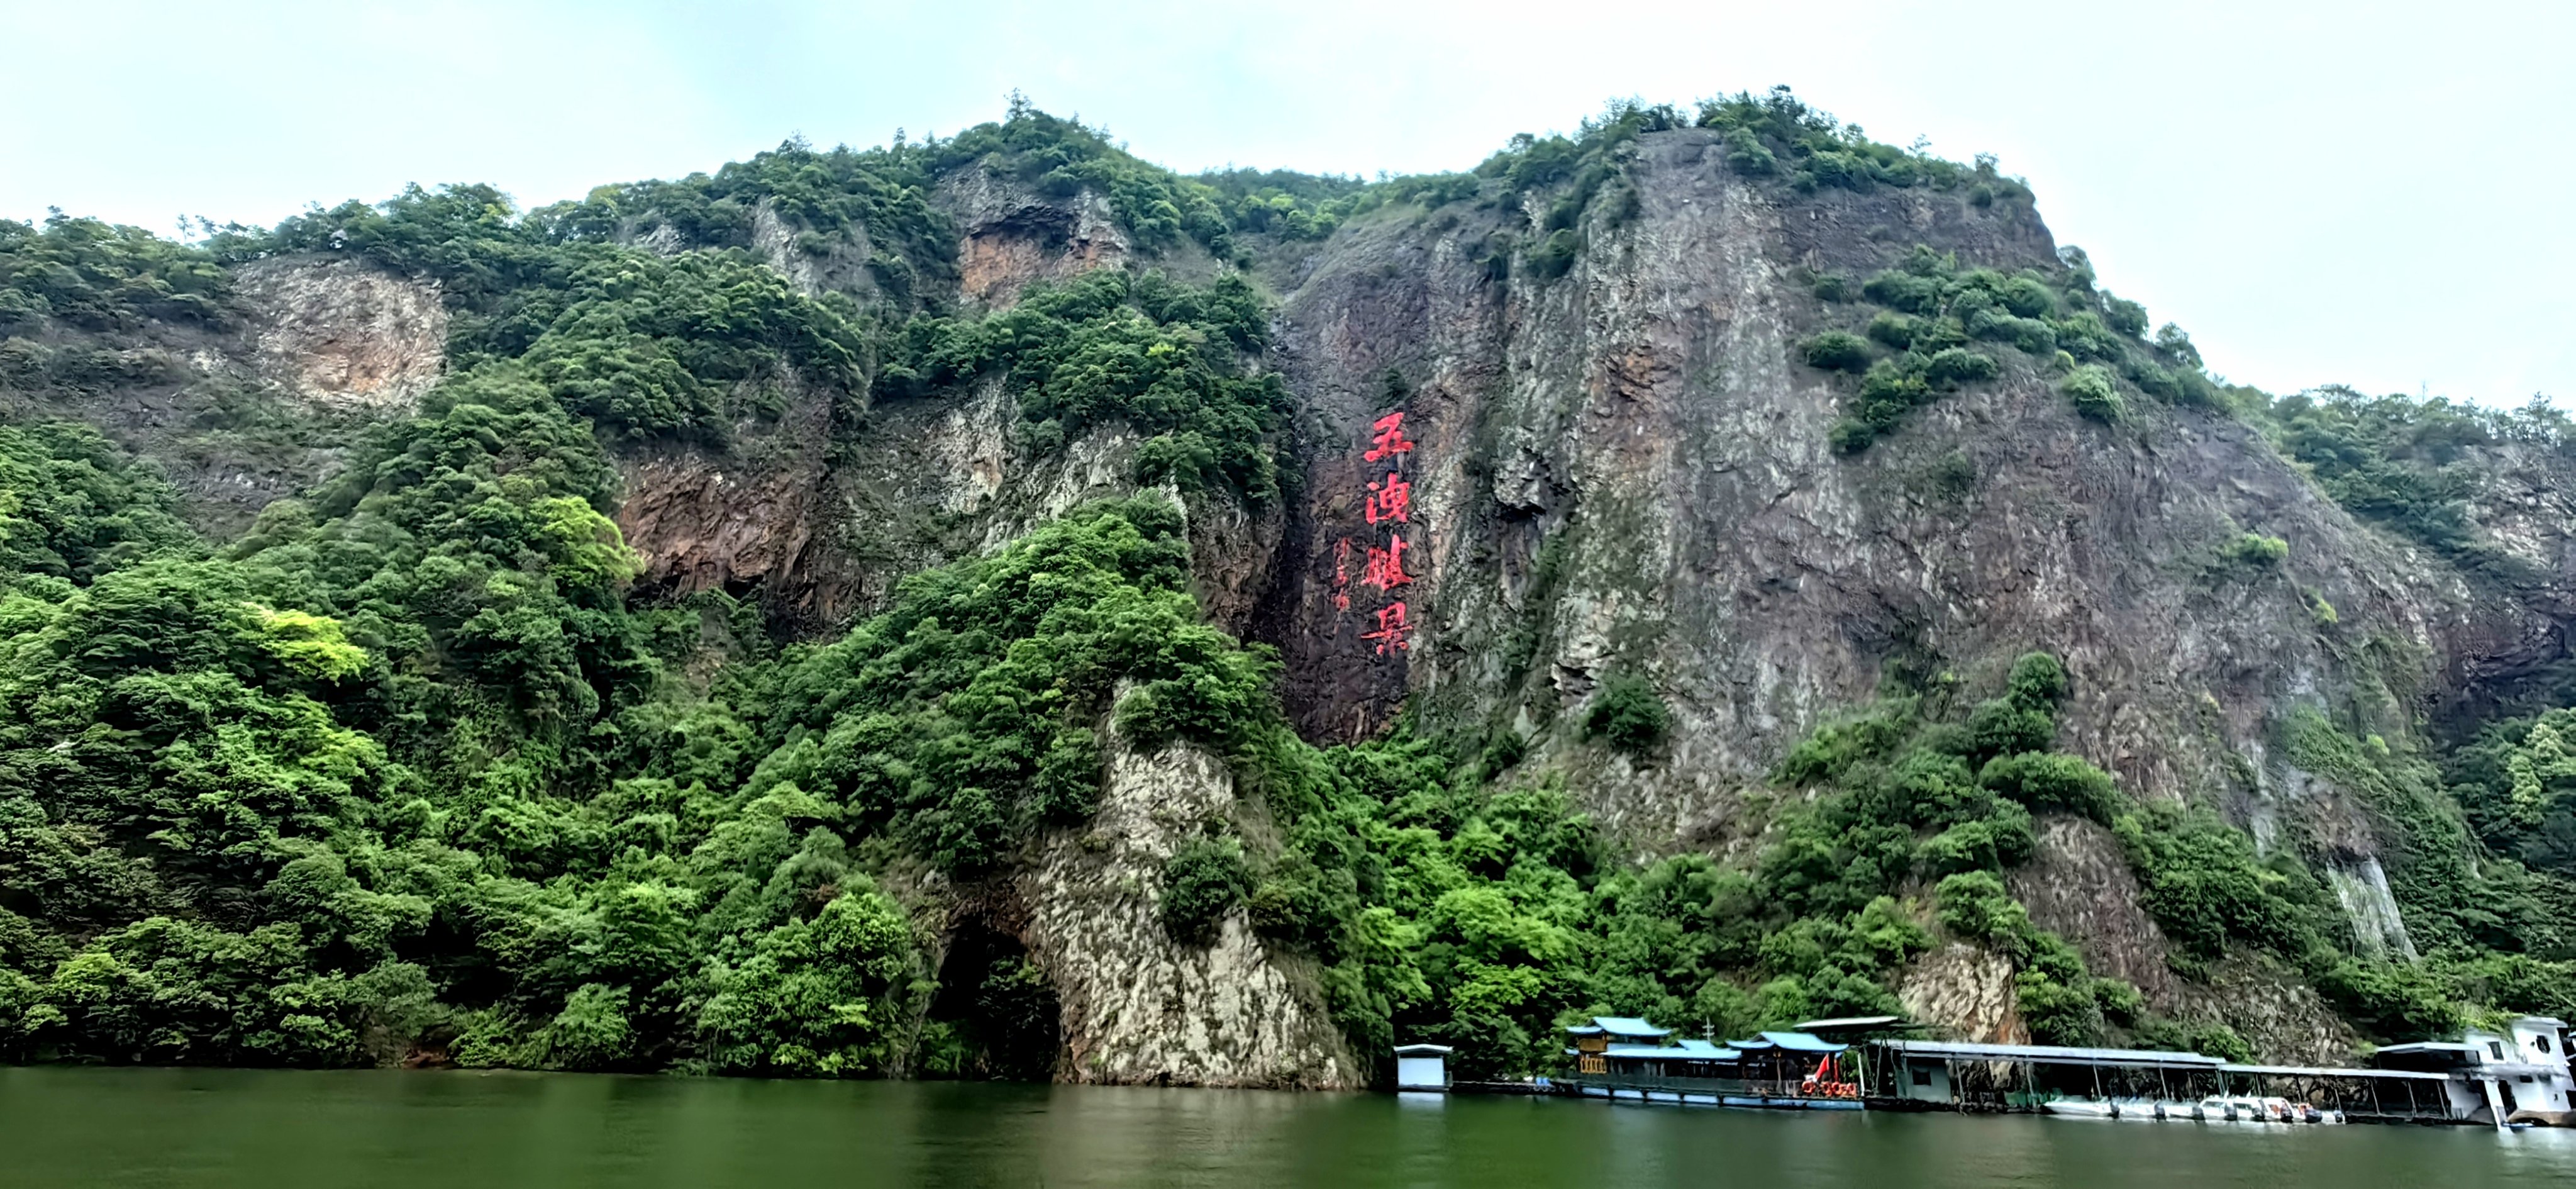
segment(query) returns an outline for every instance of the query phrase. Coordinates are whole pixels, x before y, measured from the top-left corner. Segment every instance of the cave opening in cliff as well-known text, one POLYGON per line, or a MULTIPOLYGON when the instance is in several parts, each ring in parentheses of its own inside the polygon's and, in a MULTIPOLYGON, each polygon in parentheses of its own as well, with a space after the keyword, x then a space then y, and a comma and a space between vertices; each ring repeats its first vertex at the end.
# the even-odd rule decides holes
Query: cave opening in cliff
POLYGON ((1061 1045, 1058 997, 1050 981, 1015 937, 978 922, 964 927, 950 941, 920 1042, 918 1065, 927 1076, 977 1080, 1045 1081, 1053 1079, 1061 1045))

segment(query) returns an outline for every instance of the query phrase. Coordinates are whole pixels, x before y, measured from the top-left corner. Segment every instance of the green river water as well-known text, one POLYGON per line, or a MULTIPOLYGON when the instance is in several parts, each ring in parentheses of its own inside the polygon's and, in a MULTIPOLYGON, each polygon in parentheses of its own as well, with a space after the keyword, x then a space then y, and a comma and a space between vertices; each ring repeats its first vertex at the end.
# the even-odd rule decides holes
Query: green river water
POLYGON ((1517 1098, 1435 1098, 991 1084, 770 1082, 498 1073, 312 1072, 0 1067, 0 1186, 302 1187, 822 1186, 1740 1186, 1776 1189, 1950 1186, 2433 1187, 2576 1184, 2576 1132, 2365 1126, 2299 1128, 1860 1113, 1808 1115, 1517 1098))

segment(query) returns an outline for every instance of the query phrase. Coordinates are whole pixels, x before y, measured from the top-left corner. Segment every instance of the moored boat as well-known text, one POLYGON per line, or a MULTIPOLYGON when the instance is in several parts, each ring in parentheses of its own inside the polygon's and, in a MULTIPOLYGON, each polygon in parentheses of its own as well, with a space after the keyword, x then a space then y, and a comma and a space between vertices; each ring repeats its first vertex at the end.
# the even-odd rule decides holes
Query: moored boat
POLYGON ((2042 1109, 2048 1113, 2068 1117, 2095 1118, 2118 1118, 2118 1107, 2108 1100, 2059 1098, 2042 1103, 2042 1109))

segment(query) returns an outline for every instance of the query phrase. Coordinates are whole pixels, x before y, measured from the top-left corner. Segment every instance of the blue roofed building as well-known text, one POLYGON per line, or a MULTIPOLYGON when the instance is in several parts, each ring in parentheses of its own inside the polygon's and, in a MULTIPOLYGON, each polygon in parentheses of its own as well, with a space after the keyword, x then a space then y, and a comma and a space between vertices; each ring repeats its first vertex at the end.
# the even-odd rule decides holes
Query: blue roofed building
POLYGON ((1802 1032, 1764 1032, 1750 1040, 1724 1042, 1695 1038, 1672 1039, 1672 1031, 1632 1017, 1594 1017, 1587 1023, 1567 1028, 1574 1069, 1562 1082, 1574 1092, 1601 1097, 1689 1103, 1768 1106, 1859 1105, 1858 1095, 1843 1076, 1841 1055, 1848 1047, 1802 1032))

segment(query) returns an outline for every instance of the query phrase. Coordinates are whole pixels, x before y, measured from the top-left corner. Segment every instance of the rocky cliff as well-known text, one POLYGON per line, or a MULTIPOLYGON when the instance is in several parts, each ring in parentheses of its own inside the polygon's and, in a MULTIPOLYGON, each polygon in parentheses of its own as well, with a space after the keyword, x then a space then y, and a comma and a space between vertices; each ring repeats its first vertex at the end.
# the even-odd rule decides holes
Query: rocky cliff
MULTIPOLYGON (((2358 524, 2241 421, 2222 412, 2142 403, 2118 425, 2088 421, 2056 393, 2048 362, 2014 357, 1995 380, 1943 401, 1861 456, 1830 442, 1854 384, 1799 357, 1803 339, 1858 319, 1810 292, 1814 277, 1895 268, 1918 243, 1998 271, 2064 268, 2031 206, 1927 191, 1831 192, 1790 201, 1729 169, 1716 132, 1680 130, 1643 136, 1624 167, 1634 209, 1589 211, 1584 251, 1562 277, 1493 276, 1489 244, 1544 216, 1537 208, 1387 209, 1264 261, 1281 299, 1277 360, 1297 403, 1294 451, 1305 481, 1271 547, 1258 528, 1202 566, 1215 613, 1281 648, 1291 710, 1311 739, 1356 739, 1382 729, 1406 704, 1447 729, 1527 738, 1526 771, 1556 774, 1628 848, 1748 854, 1772 813, 1771 772, 1793 742, 1877 695, 1896 671, 1948 688, 1989 688, 2017 652, 2056 649, 2077 689, 2062 741, 2144 796, 2219 804, 2269 842, 2291 830, 2332 869, 2358 934, 2395 951, 2410 945, 2379 866, 2380 827, 2353 792, 2301 767, 2284 743, 2294 715, 2310 710, 2361 734, 2412 736, 2426 704, 2555 645, 2559 621, 2548 607, 2497 595, 2358 524), (1368 612, 1347 606, 1353 545, 1390 538, 1369 520, 1372 426, 1393 411, 1412 440, 1407 650, 1372 648, 1368 612), (1648 680, 1675 714, 1670 747, 1649 763, 1587 745, 1570 725, 1609 675, 1648 680), (2242 573, 2224 550, 2247 532, 2290 543, 2279 568, 2242 573), (1244 575, 1277 576, 1247 610, 1244 575)), ((965 512, 1032 499, 1039 513, 1117 486, 1118 468, 1020 472, 990 392, 932 418, 882 409, 868 449, 919 492, 896 502, 965 512)), ((2046 831, 2026 885, 2034 916, 2160 1002, 2189 1007, 2117 856, 2069 823, 2046 831)), ((2351 1046, 2311 994, 2247 1028, 2268 1048, 2321 1059, 2351 1046)), ((1115 257, 969 245, 980 301, 1007 286, 1115 257)), ((2566 542, 2535 491, 2496 514, 2531 529, 2520 550, 2564 575, 2566 542)), ((1978 1034, 2011 1035, 2006 1002, 1956 1022, 1978 1034)), ((1036 217, 1023 205, 1007 217, 1041 229, 1084 225, 1086 207, 1036 217)), ((969 239, 996 232, 979 189, 969 239)))
MULTIPOLYGON (((972 313, 1010 309, 1028 287, 1111 267, 1203 278, 1232 266, 1258 277, 1278 303, 1266 367, 1289 396, 1279 498, 1186 490, 1198 595, 1213 621, 1278 649, 1289 715, 1318 744, 1374 737, 1410 710, 1415 730, 1502 748, 1502 784, 1564 787, 1625 857, 1694 851, 1746 863, 1799 795, 1776 775, 1794 744, 1892 691, 1946 705, 1993 693, 2016 654, 2053 651, 2072 687, 2056 746, 2096 762, 2139 798, 2203 805, 2322 868, 2362 950, 2416 954, 2387 873, 2396 822, 2373 786, 2316 759, 2315 733, 2420 750, 2432 716, 2495 703, 2562 659, 2576 561, 2568 492, 2553 458, 2503 446, 2476 527, 2521 569, 2503 584, 2354 516, 2243 418, 2209 405, 2136 398, 2117 419, 2088 417, 2062 393, 2072 356, 1995 348, 1992 367, 1856 450, 1836 432, 1864 398, 1860 376, 1816 365, 1807 345, 1826 332, 1868 333, 1879 308, 1842 286, 1926 257, 2089 294, 2019 189, 1786 187, 1712 127, 1650 130, 1615 149, 1607 188, 1567 207, 1562 184, 1471 202, 1380 204, 1320 236, 1246 235, 1230 262, 1192 241, 1146 244, 1112 194, 966 165, 925 193, 953 236, 954 286, 928 299, 972 313), (1577 725, 1611 682, 1644 683, 1670 713, 1669 733, 1651 753, 1598 746, 1577 725)), ((763 600, 780 635, 822 635, 885 605, 905 574, 995 548, 1084 500, 1135 491, 1140 435, 1114 423, 1040 442, 1001 377, 926 393, 847 392, 787 375, 776 408, 740 418, 725 441, 623 443, 617 525, 643 557, 641 589, 662 598, 715 590, 763 600)), ((1094 824, 1051 834, 1004 885, 917 906, 934 931, 969 918, 1011 934, 1058 993, 1065 1078, 1344 1087, 1367 1077, 1299 961, 1268 949, 1238 912, 1208 948, 1178 945, 1155 923, 1156 867, 1195 823, 1246 815, 1224 764, 1203 754, 1117 753, 1094 824)), ((434 287, 356 262, 280 259, 240 270, 239 312, 151 397, 100 415, 154 445, 172 419, 151 406, 213 376, 305 415, 362 419, 415 400, 440 376, 447 315, 434 287)), ((2012 887, 2035 921, 2175 1015, 2231 1022, 2271 1056, 2333 1059, 2357 1042, 2298 976, 2246 955, 2208 969, 2178 961, 2109 833, 2086 820, 2049 819, 2012 887)), ((890 307, 864 219, 827 241, 764 199, 740 245, 807 293, 890 307)), ((2009 962, 1955 940, 1918 959, 1898 985, 1909 1008, 1976 1038, 2023 1037, 2009 962)), ((212 450, 166 446, 193 493, 234 519, 330 469, 328 448, 243 469, 212 450)), ((628 220, 625 238, 666 253, 705 245, 628 220)))

